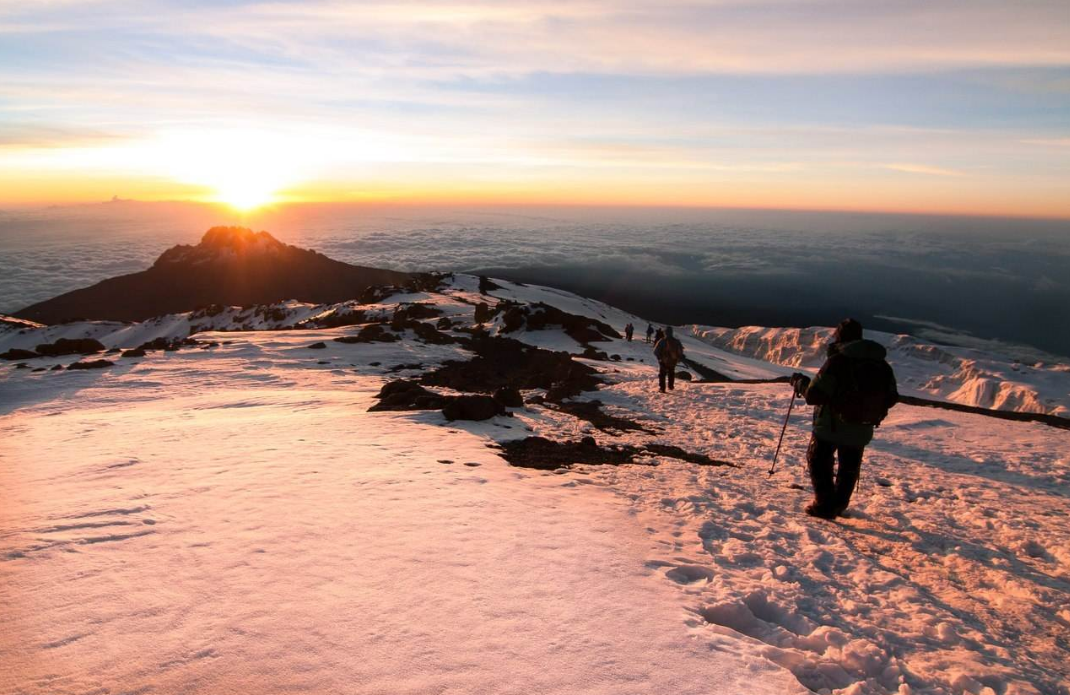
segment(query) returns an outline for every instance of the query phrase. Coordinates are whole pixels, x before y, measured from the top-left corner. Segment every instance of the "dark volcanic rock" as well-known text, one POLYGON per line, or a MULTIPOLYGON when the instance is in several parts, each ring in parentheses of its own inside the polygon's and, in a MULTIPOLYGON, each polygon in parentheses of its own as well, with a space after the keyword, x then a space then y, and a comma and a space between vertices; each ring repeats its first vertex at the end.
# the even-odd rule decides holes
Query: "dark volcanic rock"
POLYGON ((699 465, 714 466, 725 466, 736 467, 732 463, 721 460, 713 459, 703 454, 689 452, 674 445, 656 444, 648 444, 643 447, 645 451, 652 454, 667 457, 674 458, 699 465))
POLYGON ((177 351, 183 347, 192 347, 200 344, 196 340, 191 338, 179 339, 171 339, 159 337, 143 343, 137 349, 143 351, 161 350, 171 352, 177 351))
POLYGON ((34 351, 14 348, 0 354, 0 359, 9 360, 21 360, 37 358, 43 356, 34 351))
POLYGON ((592 437, 586 437, 578 442, 560 442, 536 436, 510 441, 501 444, 503 458, 513 466, 545 470, 555 470, 575 464, 601 464, 618 465, 632 462, 640 450, 626 445, 608 446, 599 446, 592 437))
POLYGON ((385 384, 377 395, 380 402, 370 407, 368 411, 397 411, 420 410, 434 410, 442 408, 445 404, 446 398, 430 391, 414 381, 402 380, 397 380, 385 384))
POLYGON ((676 372, 676 379, 684 381, 692 381, 693 378, 691 373, 685 370, 680 370, 676 372))
POLYGON ((330 259, 314 251, 302 249, 279 242, 266 232, 255 232, 241 227, 213 227, 196 246, 180 245, 165 251, 149 270, 112 278, 87 288, 76 290, 22 309, 16 316, 46 323, 56 323, 75 318, 134 321, 209 305, 263 305, 290 299, 319 303, 335 303, 355 298, 371 285, 405 283, 414 277, 408 273, 355 266, 330 259))
POLYGON ((99 369, 114 366, 114 362, 102 359, 99 360, 75 362, 67 367, 68 370, 84 370, 99 369))
POLYGON ((524 406, 523 396, 518 389, 514 387, 505 386, 497 389, 494 393, 494 399, 502 405, 506 407, 520 408, 524 406))
POLYGON ((597 399, 592 401, 561 403, 556 408, 562 411, 588 422, 600 430, 608 432, 640 431, 650 433, 655 432, 632 420, 607 414, 602 409, 603 403, 597 399))
POLYGON ((61 338, 54 342, 38 345, 35 350, 39 355, 46 356, 86 355, 94 354, 103 351, 105 346, 95 339, 69 339, 61 338))
POLYGON ((400 339, 397 335, 388 331, 381 324, 371 324, 366 326, 355 336, 342 336, 334 339, 335 342, 346 344, 354 344, 378 342, 395 342, 400 339))
POLYGON ((477 355, 469 361, 448 361, 441 367, 422 376, 423 383, 451 388, 458 391, 481 393, 492 393, 502 387, 513 387, 519 389, 543 388, 548 390, 547 399, 554 400, 574 396, 584 391, 596 389, 601 382, 593 368, 575 361, 566 352, 554 352, 526 345, 518 341, 505 338, 477 335, 471 339, 469 346, 477 355))
POLYGON ((480 421, 489 419, 506 412, 504 406, 490 396, 480 395, 467 395, 463 396, 450 397, 441 409, 444 415, 449 421, 462 420, 480 421))
POLYGON ((501 289, 499 285, 490 280, 487 276, 481 275, 479 277, 479 284, 478 289, 481 294, 485 295, 493 291, 501 289))
POLYGON ((125 358, 138 358, 146 356, 146 351, 140 348, 137 348, 124 351, 121 356, 125 358))
POLYGON ((311 344, 306 347, 309 349, 326 349, 326 344, 322 341, 311 344))
POLYGON ((585 316, 568 313, 557 308, 540 302, 532 305, 520 305, 512 303, 502 302, 495 309, 503 312, 503 321, 502 332, 509 333, 524 327, 528 330, 542 330, 552 326, 559 326, 571 337, 586 348, 590 342, 602 342, 621 337, 617 331, 607 324, 585 316))

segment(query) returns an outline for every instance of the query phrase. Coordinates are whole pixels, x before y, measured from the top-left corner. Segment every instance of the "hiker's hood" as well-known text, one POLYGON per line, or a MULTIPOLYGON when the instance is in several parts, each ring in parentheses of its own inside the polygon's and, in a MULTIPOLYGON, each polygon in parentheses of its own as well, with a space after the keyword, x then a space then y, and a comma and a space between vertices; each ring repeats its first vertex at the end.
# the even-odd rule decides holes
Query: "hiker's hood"
POLYGON ((886 356, 886 349, 878 343, 867 339, 861 339, 839 345, 838 350, 841 354, 853 359, 870 360, 883 360, 886 356))

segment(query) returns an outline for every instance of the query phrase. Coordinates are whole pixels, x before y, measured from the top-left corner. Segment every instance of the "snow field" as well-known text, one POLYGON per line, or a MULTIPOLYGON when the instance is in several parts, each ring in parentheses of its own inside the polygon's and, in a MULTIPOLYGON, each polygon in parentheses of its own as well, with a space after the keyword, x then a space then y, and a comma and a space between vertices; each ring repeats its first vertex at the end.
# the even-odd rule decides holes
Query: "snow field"
MULTIPOLYGON (((678 384, 676 392, 657 394, 650 346, 638 341, 594 344, 622 361, 590 361, 611 383, 584 396, 657 432, 607 433, 560 411, 533 406, 481 423, 446 423, 439 413, 366 413, 380 384, 465 355, 464 349, 415 343, 340 345, 329 340, 359 328, 204 334, 197 339, 234 342, 214 349, 155 354, 95 373, 31 373, 5 368, 0 385, 0 604, 16 608, 0 614, 1 692, 546 692, 815 692, 842 695, 1067 695, 1070 634, 1070 464, 1065 430, 927 408, 897 406, 869 448, 850 517, 829 523, 804 516, 810 486, 803 468, 810 410, 795 409, 776 476, 765 475, 791 392, 785 384, 678 384), (486 444, 532 434, 566 440, 592 434, 601 444, 661 442, 731 462, 738 467, 704 467, 652 455, 632 466, 580 466, 553 474, 510 468, 486 444)), ((550 289, 503 284, 494 297, 543 302, 643 333, 645 322, 604 305, 550 289)), ((793 371, 683 337, 688 356, 735 378, 769 378, 793 371)), ((470 317, 479 296, 475 277, 458 276, 447 293, 392 297, 380 307, 389 312, 397 301, 431 301, 453 318, 470 317)), ((509 334, 534 345, 578 352, 581 346, 558 330, 509 334)))

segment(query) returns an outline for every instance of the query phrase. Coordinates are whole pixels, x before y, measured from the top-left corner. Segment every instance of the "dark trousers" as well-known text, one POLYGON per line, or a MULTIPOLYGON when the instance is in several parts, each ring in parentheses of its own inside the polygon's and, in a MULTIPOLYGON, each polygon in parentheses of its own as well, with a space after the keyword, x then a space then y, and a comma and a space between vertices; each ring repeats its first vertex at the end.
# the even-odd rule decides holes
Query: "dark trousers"
POLYGON ((674 390, 675 374, 675 365, 670 365, 662 363, 659 363, 659 387, 662 392, 664 392, 666 388, 666 381, 669 390, 674 390))
POLYGON ((807 454, 808 466, 815 496, 815 504, 820 508, 832 513, 839 514, 847 508, 858 481, 864 448, 853 446, 839 445, 819 439, 816 435, 812 435, 807 454), (839 464, 834 476, 834 457, 838 454, 839 464))

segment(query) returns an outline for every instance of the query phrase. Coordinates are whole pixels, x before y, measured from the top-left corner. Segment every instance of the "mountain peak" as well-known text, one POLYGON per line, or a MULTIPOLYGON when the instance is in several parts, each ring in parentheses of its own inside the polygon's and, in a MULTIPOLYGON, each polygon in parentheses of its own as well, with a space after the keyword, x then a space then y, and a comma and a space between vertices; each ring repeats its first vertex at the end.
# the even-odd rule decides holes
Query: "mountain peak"
POLYGON ((286 251, 290 247, 276 239, 266 231, 255 232, 249 228, 234 226, 219 226, 208 229, 197 246, 187 245, 177 245, 166 251, 158 258, 155 265, 177 263, 232 262, 265 255, 276 256, 286 251))

